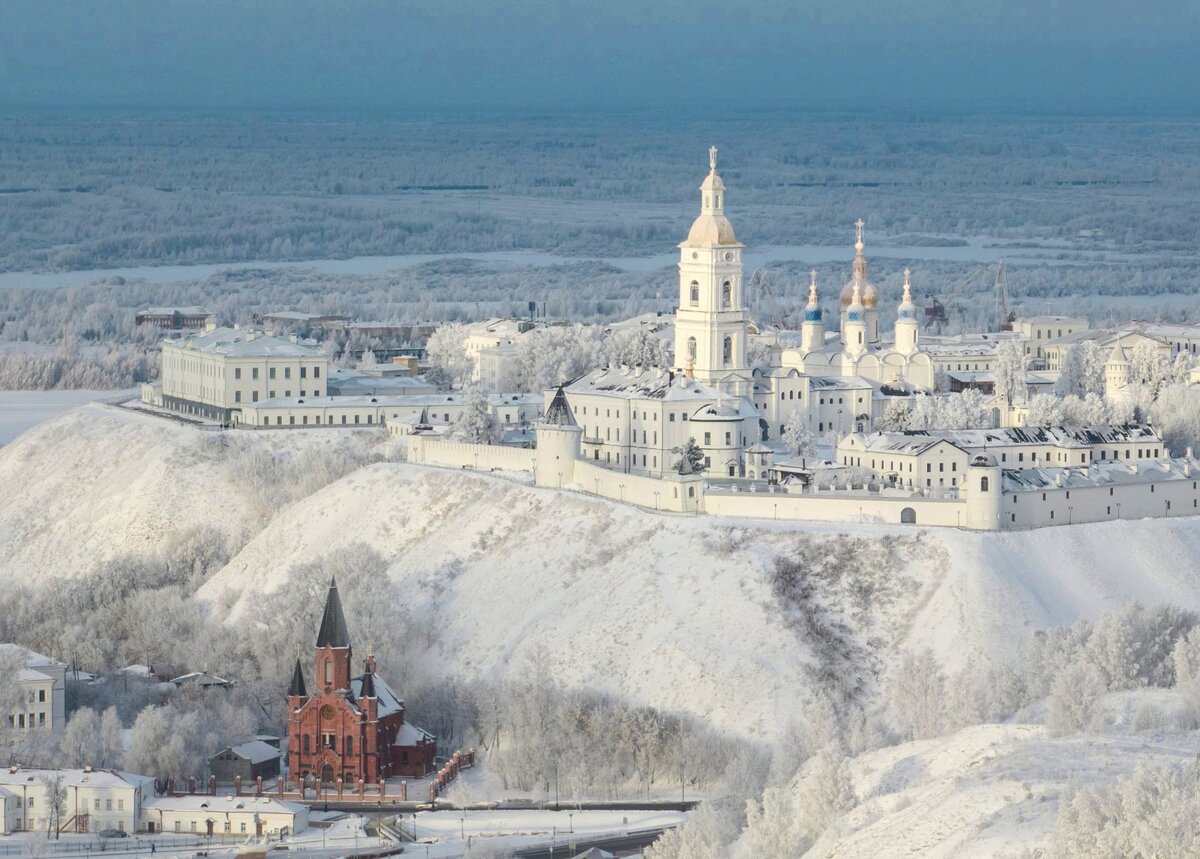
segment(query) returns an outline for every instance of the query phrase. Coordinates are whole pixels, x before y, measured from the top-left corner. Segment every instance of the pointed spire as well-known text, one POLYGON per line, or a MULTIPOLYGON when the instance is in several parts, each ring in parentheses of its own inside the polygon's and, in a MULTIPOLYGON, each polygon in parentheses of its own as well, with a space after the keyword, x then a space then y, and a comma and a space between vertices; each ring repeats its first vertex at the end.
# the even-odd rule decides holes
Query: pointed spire
POLYGON ((331 581, 316 643, 316 647, 350 648, 350 639, 338 591, 335 576, 331 581))
POLYGON ((545 414, 543 423, 552 426, 575 427, 577 425, 564 391, 564 386, 560 384, 554 397, 545 414))
POLYGON ((856 228, 855 255, 853 267, 853 276, 855 280, 865 281, 867 277, 867 264, 865 256, 864 229, 865 223, 860 217, 855 224, 856 228))
POLYGON ((710 172, 715 173, 717 165, 717 158, 718 148, 713 144, 709 149, 709 154, 710 172))
POLYGON ((369 657, 366 661, 360 685, 359 698, 378 698, 374 677, 374 661, 373 657, 369 657))
POLYGON ((821 322, 822 316, 817 288, 817 271, 814 269, 810 271, 810 286, 808 299, 804 314, 804 322, 821 322))
POLYGON ((861 291, 859 282, 857 280, 853 282, 853 289, 850 307, 851 309, 858 308, 860 311, 863 307, 861 297, 861 291))
POLYGON ((307 697, 306 686, 299 657, 297 656, 291 681, 289 686, 288 695, 294 697, 307 697))
POLYGON ((906 267, 903 272, 904 277, 902 301, 905 303, 911 303, 911 286, 910 282, 911 270, 906 267))

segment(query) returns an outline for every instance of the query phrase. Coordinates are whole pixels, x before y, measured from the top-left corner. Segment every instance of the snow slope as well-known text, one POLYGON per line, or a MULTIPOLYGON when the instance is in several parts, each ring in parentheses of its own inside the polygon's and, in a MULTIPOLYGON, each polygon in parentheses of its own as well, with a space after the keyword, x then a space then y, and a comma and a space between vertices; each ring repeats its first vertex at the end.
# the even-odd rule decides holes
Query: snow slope
POLYGON ((466 676, 517 671, 535 654, 556 667, 563 680, 692 714, 745 735, 770 737, 797 714, 829 649, 804 628, 795 606, 782 604, 770 581, 777 557, 798 558, 813 584, 816 616, 844 625, 855 659, 879 671, 898 647, 930 647, 951 670, 1014 651, 1036 628, 1073 622, 1137 600, 1200 609, 1200 519, 1121 522, 1002 534, 876 526, 817 526, 662 515, 574 493, 538 489, 488 475, 386 462, 362 468, 267 516, 237 470, 249 454, 270 457, 337 446, 346 439, 339 431, 213 434, 160 418, 92 404, 40 425, 0 450, 0 583, 87 573, 101 559, 156 549, 186 528, 212 527, 246 545, 198 595, 237 614, 257 594, 281 587, 293 566, 360 541, 377 549, 410 596, 409 610, 441 628, 434 655, 448 670, 466 676))
POLYGON ((0 585, 9 580, 36 580, 49 576, 78 576, 94 569, 100 561, 123 555, 150 553, 186 529, 212 527, 239 543, 261 523, 261 510, 254 497, 240 481, 231 452, 273 454, 285 449, 310 450, 336 442, 341 433, 321 434, 242 433, 231 449, 217 434, 164 418, 94 403, 36 425, 0 449, 0 585))
MULTIPOLYGON (((864 856, 891 857, 955 857, 1043 855, 1049 846, 1062 800, 1072 789, 1089 784, 1106 783, 1131 773, 1137 765, 1182 765, 1194 760, 1200 745, 1196 732, 1135 734, 1114 726, 1104 731, 1051 739, 1040 724, 991 724, 969 727, 953 735, 889 747, 852 759, 849 768, 858 803, 804 855, 813 859, 847 859, 864 856)), ((1160 699, 1171 694, 1154 690, 1128 694, 1148 700, 1160 699)))

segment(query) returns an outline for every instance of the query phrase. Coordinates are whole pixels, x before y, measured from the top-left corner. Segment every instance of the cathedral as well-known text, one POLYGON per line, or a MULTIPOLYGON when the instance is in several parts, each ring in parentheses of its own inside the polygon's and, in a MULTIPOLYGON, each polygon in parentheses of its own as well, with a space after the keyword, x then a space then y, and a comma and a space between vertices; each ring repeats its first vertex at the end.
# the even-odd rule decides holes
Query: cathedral
POLYGON ((679 463, 678 449, 692 439, 704 453, 704 471, 712 476, 747 477, 746 450, 764 442, 778 442, 790 417, 799 411, 814 435, 838 436, 871 430, 878 403, 890 396, 933 386, 931 358, 920 349, 917 316, 907 272, 891 341, 882 337, 878 290, 868 277, 862 221, 858 221, 852 275, 841 294, 842 316, 837 332, 826 332, 814 273, 798 347, 779 352, 772 366, 751 367, 747 346, 752 329, 743 288, 743 246, 725 212, 726 187, 717 170, 716 147, 709 149, 709 172, 700 186, 700 210, 679 250, 679 298, 674 318, 674 368, 610 367, 595 370, 567 384, 563 391, 581 431, 581 458, 629 473, 660 477, 679 463))
POLYGON ((328 785, 341 778, 346 785, 355 785, 360 778, 370 785, 394 776, 420 777, 435 771, 436 738, 406 721, 404 703, 378 674, 374 656, 369 651, 360 676, 352 676, 353 657, 349 634, 335 579, 329 589, 316 643, 312 694, 308 691, 299 657, 296 662, 288 694, 288 772, 293 781, 316 779, 328 785))

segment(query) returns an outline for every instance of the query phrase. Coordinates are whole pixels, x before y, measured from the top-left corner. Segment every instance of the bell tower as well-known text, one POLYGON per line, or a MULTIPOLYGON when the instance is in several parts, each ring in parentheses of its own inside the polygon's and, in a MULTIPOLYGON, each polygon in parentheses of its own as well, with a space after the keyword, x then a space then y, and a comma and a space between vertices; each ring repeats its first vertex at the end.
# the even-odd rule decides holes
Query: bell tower
POLYGON ((738 241, 724 210, 725 186, 716 169, 716 146, 709 149, 710 172, 701 185, 701 209, 685 241, 680 244, 680 293, 675 325, 675 365, 703 383, 715 385, 732 375, 736 380, 725 382, 730 394, 743 395, 750 379, 747 355, 747 331, 748 315, 743 303, 742 254, 745 246, 738 241))

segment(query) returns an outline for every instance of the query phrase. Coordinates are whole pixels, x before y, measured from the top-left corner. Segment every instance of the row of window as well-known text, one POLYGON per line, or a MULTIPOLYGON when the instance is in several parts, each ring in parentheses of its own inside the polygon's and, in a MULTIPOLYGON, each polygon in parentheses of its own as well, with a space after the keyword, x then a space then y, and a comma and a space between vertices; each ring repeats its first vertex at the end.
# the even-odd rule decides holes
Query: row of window
MULTIPOLYGON (((234 392, 234 403, 243 403, 242 395, 242 391, 238 390, 234 392)), ((251 402, 259 402, 259 392, 256 390, 251 392, 252 397, 251 402)), ((321 389, 314 389, 311 394, 315 397, 321 397, 321 389)), ((270 390, 268 399, 274 399, 276 396, 276 391, 270 390)), ((308 396, 308 392, 302 388, 299 393, 300 397, 308 396)), ((289 399, 292 395, 292 390, 285 390, 284 395, 289 399)))
MULTIPOLYGON (((1113 516, 1113 505, 1106 505, 1106 515, 1113 516)), ((1165 503, 1165 509, 1169 512, 1172 508, 1172 502, 1168 499, 1165 503)), ((1055 510, 1049 510, 1049 520, 1056 520, 1055 510)), ((1193 509, 1200 509, 1200 501, 1193 499, 1193 509)), ((1010 522, 1016 522, 1016 513, 1010 513, 1010 522)), ((1116 505, 1118 509, 1118 516, 1120 512, 1120 505, 1116 505)), ((1016 501, 1016 496, 1014 495, 1012 500, 1016 501)), ((1069 510, 1069 514, 1074 512, 1069 510)))
MULTIPOLYGON (((301 415, 301 425, 310 425, 309 414, 301 415)), ((374 425, 374 414, 367 414, 365 424, 374 425)), ((271 425, 269 414, 262 417, 262 425, 267 426, 271 425)), ((334 415, 327 415, 326 426, 335 424, 334 415)), ((352 424, 357 425, 361 423, 361 415, 355 414, 353 418, 352 424)), ((296 416, 288 415, 288 425, 296 425, 296 416)), ((313 425, 321 425, 321 415, 314 415, 313 425)), ((275 425, 283 426, 283 416, 279 414, 276 418, 275 425)), ((348 425, 347 415, 343 414, 340 418, 340 425, 348 425)))
MULTIPOLYGON (((303 753, 311 754, 313 743, 319 749, 327 749, 337 752, 337 734, 326 732, 317 737, 305 734, 302 739, 303 753)), ((349 756, 354 754, 354 736, 345 736, 342 754, 349 756)))
POLYGON ((46 712, 38 712, 37 714, 29 713, 27 719, 27 714, 23 713, 8 716, 9 727, 22 729, 38 727, 39 728, 46 726, 46 712), (37 718, 35 724, 35 714, 37 718))
MULTIPOLYGON (((251 380, 259 380, 259 367, 251 367, 251 380)), ((268 378, 272 380, 276 379, 277 367, 268 367, 268 378)), ((308 367, 302 366, 299 369, 299 378, 304 379, 308 377, 308 367)), ((291 371, 291 367, 285 366, 283 369, 283 379, 292 379, 291 371)), ((242 380, 242 368, 234 367, 234 380, 242 380)), ((320 378, 320 367, 315 365, 312 369, 312 376, 315 380, 320 378)))
MULTIPOLYGON (((730 281, 726 281, 722 283, 721 292, 721 308, 728 309, 732 307, 732 285, 730 281)), ((700 301, 700 285, 698 281, 692 281, 689 286, 689 305, 694 307, 699 305, 700 301)))

